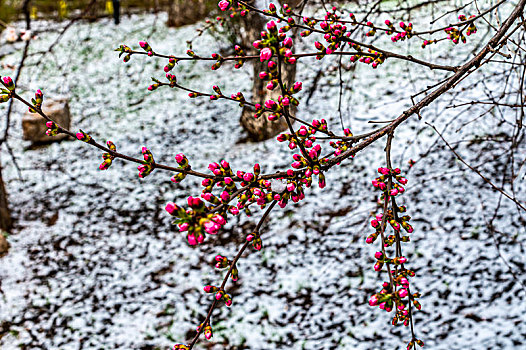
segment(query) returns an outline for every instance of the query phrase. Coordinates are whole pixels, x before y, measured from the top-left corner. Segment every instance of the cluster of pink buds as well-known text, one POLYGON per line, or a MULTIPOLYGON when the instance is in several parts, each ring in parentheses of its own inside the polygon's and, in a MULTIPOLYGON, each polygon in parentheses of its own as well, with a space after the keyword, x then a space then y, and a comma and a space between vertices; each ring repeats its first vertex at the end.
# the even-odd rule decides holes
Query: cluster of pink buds
POLYGON ((187 199, 189 209, 186 210, 171 202, 167 204, 165 208, 170 215, 178 218, 174 223, 178 225, 179 231, 187 233, 187 240, 190 245, 196 245, 203 242, 205 238, 205 232, 213 235, 217 234, 222 226, 226 224, 226 220, 222 215, 210 213, 204 202, 199 198, 195 198, 191 196, 187 199))
POLYGON ((412 23, 407 24, 403 21, 399 23, 400 28, 405 31, 404 32, 398 33, 390 38, 394 42, 396 42, 400 40, 403 41, 407 38, 407 39, 411 38, 413 34, 412 32, 413 28, 412 23))
MULTIPOLYGON (((470 22, 465 35, 470 36, 471 34, 475 34, 477 31, 477 29, 473 21, 471 22, 470 22)), ((467 21, 475 17, 475 15, 472 15, 468 17, 467 19, 465 15, 459 15, 458 18, 461 22, 467 21)))
MULTIPOLYGON (((155 83, 149 86, 148 85, 148 90, 151 91, 156 90, 162 83, 158 80, 152 77, 152 81, 155 83)), ((166 75, 167 79, 171 81, 172 83, 172 78, 175 82, 175 76, 167 73, 166 75)))
POLYGON ((214 85, 213 88, 213 89, 216 94, 210 96, 210 100, 216 100, 222 97, 224 97, 221 90, 218 86, 214 85))
MULTIPOLYGON (((336 149, 334 153, 337 156, 344 152, 351 147, 352 143, 348 141, 342 140, 340 140, 335 142, 333 141, 330 142, 330 146, 336 149)), ((353 135, 350 129, 346 128, 343 130, 346 137, 352 137, 353 135)))
POLYGON ((395 196, 405 191, 405 188, 401 186, 407 184, 407 179, 400 175, 401 173, 399 168, 394 169, 382 168, 378 168, 378 172, 382 175, 372 181, 373 186, 379 190, 386 191, 387 187, 386 181, 394 177, 400 184, 394 183, 391 184, 391 188, 389 192, 389 196, 395 196))
POLYGON ((177 59, 174 57, 170 57, 168 63, 164 68, 164 72, 168 73, 170 71, 174 68, 176 63, 177 63, 177 59))
POLYGON ((347 31, 347 27, 338 21, 338 16, 333 13, 329 12, 325 15, 325 20, 319 23, 319 27, 326 33, 323 36, 328 46, 324 47, 319 43, 315 45, 318 50, 323 50, 326 52, 319 52, 317 58, 320 59, 324 57, 324 55, 329 55, 336 51, 341 45, 341 42, 347 38, 351 34, 347 31))
MULTIPOLYGON (((203 333, 206 339, 209 340, 213 337, 212 328, 208 322, 207 324, 203 329, 203 333)), ((203 325, 203 324, 200 324, 197 328, 196 330, 198 333, 203 325)))
POLYGON ((424 48, 429 45, 432 44, 436 43, 438 41, 436 40, 424 40, 422 44, 422 48, 424 48))
POLYGON ((189 350, 189 346, 184 344, 175 344, 172 350, 189 350))
POLYGON ((292 134, 288 133, 279 134, 276 139, 280 142, 289 141, 288 147, 292 150, 296 149, 298 145, 296 144, 297 140, 302 143, 307 148, 312 148, 316 139, 314 135, 317 131, 323 130, 327 130, 327 123, 325 119, 318 120, 316 118, 312 123, 312 127, 308 127, 302 126, 295 132, 294 137, 292 134))
POLYGON ((139 178, 143 178, 147 176, 154 170, 155 166, 155 164, 154 159, 152 154, 146 147, 142 147, 141 151, 143 155, 144 160, 142 164, 137 168, 139 171, 139 178))
POLYGON ((257 232, 254 232, 247 235, 246 240, 251 243, 253 247, 256 251, 260 251, 262 248, 262 240, 260 236, 257 232))
POLYGON ((150 57, 154 55, 153 49, 151 47, 148 43, 144 41, 140 41, 139 44, 139 45, 143 50, 147 52, 148 56, 150 56, 150 57))
MULTIPOLYGON (((99 165, 99 169, 102 170, 107 170, 111 165, 115 157, 110 153, 103 153, 102 158, 104 159, 102 163, 99 165)), ((107 146, 110 150, 114 152, 116 151, 116 147, 113 143, 112 141, 107 141, 107 146)))
MULTIPOLYGON (((281 30, 278 33, 277 24, 273 21, 267 22, 267 30, 261 32, 261 40, 258 40, 253 43, 254 48, 260 51, 260 62, 267 62, 267 69, 259 74, 260 79, 267 81, 266 89, 273 90, 279 86, 278 80, 279 72, 278 64, 273 59, 274 56, 279 56, 279 59, 289 64, 295 64, 296 60, 292 53, 293 40, 281 30)), ((297 105, 299 102, 291 96, 301 90, 301 82, 295 82, 292 87, 286 89, 286 95, 280 97, 279 101, 269 100, 265 102, 265 108, 273 113, 272 117, 269 117, 270 120, 277 120, 281 114, 282 109, 290 104, 297 105)), ((256 118, 260 116, 264 111, 262 106, 258 104, 256 107, 256 118)))
POLYGON ((222 290, 218 290, 215 295, 216 300, 222 300, 224 301, 226 306, 229 307, 232 305, 232 297, 228 294, 222 290))
POLYGON ((242 4, 237 1, 233 2, 232 0, 222 0, 218 2, 218 7, 219 7, 221 11, 225 11, 229 9, 231 10, 231 12, 229 16, 232 18, 239 16, 243 17, 247 15, 249 13, 249 9, 243 4, 242 4), (234 4, 232 3, 237 4, 237 7, 231 6, 234 4))
POLYGON ((76 133, 76 138, 81 141, 86 142, 90 142, 92 138, 90 138, 92 137, 83 131, 81 129, 80 131, 76 133))
POLYGON ((366 26, 371 28, 366 34, 367 37, 371 37, 375 35, 376 33, 376 28, 375 28, 373 23, 369 21, 366 24, 366 26))
MULTIPOLYGON (((185 170, 190 170, 191 168, 188 160, 184 154, 180 153, 175 156, 175 159, 178 164, 180 169, 185 170)), ((182 171, 177 173, 173 176, 172 175, 171 181, 175 183, 179 183, 180 182, 186 178, 186 172, 182 171)))
MULTIPOLYGON (((371 64, 371 67, 375 69, 381 64, 385 62, 385 56, 381 53, 377 51, 371 49, 367 49, 368 53, 360 54, 358 54, 351 56, 350 61, 354 62, 358 61, 367 64, 371 64)), ((355 44, 351 44, 352 47, 359 47, 359 46, 355 44)))
POLYGON ((31 113, 35 113, 40 110, 42 105, 43 99, 43 94, 41 90, 39 88, 35 93, 35 97, 31 99, 31 101, 34 107, 29 107, 29 112, 31 113))
POLYGON ((396 30, 394 25, 391 21, 387 19, 384 23, 389 29, 384 32, 388 35, 392 35, 396 30))
MULTIPOLYGON (((7 76, 2 78, 2 83, 8 91, 6 92, 11 92, 15 90, 15 85, 11 77, 10 77, 7 76)), ((3 93, 6 93, 4 89, 3 93)))
POLYGON ((52 121, 48 121, 46 123, 46 127, 48 128, 46 131, 46 135, 51 136, 56 136, 61 130, 59 126, 55 123, 52 121))
POLYGON ((448 34, 447 38, 452 41, 456 46, 461 40, 463 44, 467 42, 467 40, 463 33, 455 27, 449 27, 444 30, 448 34))
MULTIPOLYGON (((214 259, 215 263, 215 267, 219 269, 223 269, 231 266, 232 262, 226 257, 221 255, 216 255, 214 259)), ((231 272, 231 277, 234 282, 238 281, 239 277, 239 272, 236 266, 233 266, 231 272)))
POLYGON ((126 54, 123 60, 124 63, 128 62, 131 58, 132 53, 133 55, 133 50, 129 47, 125 45, 121 44, 118 48, 114 50, 120 52, 119 54, 119 58, 124 54, 126 54))
POLYGON ((244 104, 246 101, 242 92, 238 92, 236 93, 231 95, 231 99, 239 102, 239 106, 242 107, 244 106, 244 104))
POLYGON ((10 100, 15 89, 15 85, 10 77, 1 77, 0 81, 4 86, 7 89, 3 89, 5 88, 0 89, 0 103, 2 103, 6 102, 10 100))
MULTIPOLYGON (((400 168, 392 169, 382 167, 377 169, 381 176, 372 181, 373 186, 382 191, 378 205, 384 204, 384 211, 374 217, 370 224, 376 231, 367 237, 366 243, 371 244, 380 236, 384 238, 381 243, 382 250, 376 252, 374 256, 376 260, 374 267, 374 271, 381 271, 386 265, 389 275, 389 282, 383 282, 381 290, 370 297, 369 302, 370 306, 376 306, 387 312, 395 311, 392 321, 393 325, 403 324, 408 327, 411 322, 411 304, 420 310, 421 306, 416 299, 420 297, 419 293, 409 294, 409 278, 415 276, 415 272, 406 268, 407 258, 401 255, 401 242, 409 242, 409 236, 401 236, 401 230, 402 226, 408 234, 413 232, 412 226, 408 223, 411 218, 407 215, 403 216, 398 215, 406 212, 406 207, 395 205, 395 196, 404 192, 402 186, 396 187, 395 179, 402 185, 407 185, 407 179, 401 176, 400 168), (397 253, 394 257, 390 257, 387 248, 392 246, 397 243, 397 253), (387 223, 389 223, 394 233, 386 237, 386 231, 387 223)), ((423 346, 423 341, 413 338, 410 343, 409 349, 416 344, 423 346)))

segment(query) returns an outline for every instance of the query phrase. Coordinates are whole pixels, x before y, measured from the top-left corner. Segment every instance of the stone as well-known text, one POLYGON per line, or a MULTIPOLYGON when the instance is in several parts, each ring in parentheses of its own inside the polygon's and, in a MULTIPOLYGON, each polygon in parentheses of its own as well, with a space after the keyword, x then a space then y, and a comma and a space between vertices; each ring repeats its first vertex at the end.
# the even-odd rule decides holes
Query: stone
MULTIPOLYGON (((22 119, 23 139, 31 141, 34 143, 45 143, 63 140, 69 136, 65 134, 60 134, 56 136, 50 136, 46 135, 46 120, 36 113, 30 113, 28 110, 22 119)), ((65 128, 69 129, 71 124, 71 117, 68 102, 66 98, 56 98, 54 99, 45 99, 42 108, 43 112, 56 122, 65 128)))

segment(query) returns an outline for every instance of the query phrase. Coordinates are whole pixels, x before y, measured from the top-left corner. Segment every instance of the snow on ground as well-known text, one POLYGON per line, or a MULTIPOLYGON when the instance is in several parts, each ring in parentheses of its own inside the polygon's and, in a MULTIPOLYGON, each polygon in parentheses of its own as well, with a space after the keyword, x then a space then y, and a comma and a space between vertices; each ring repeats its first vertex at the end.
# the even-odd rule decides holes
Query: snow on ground
MULTIPOLYGON (((67 141, 32 150, 21 138, 20 115, 24 109, 16 104, 17 113, 12 119, 11 142, 23 178, 19 178, 12 160, 4 151, 2 162, 14 217, 18 220, 15 232, 8 238, 12 250, 1 260, 0 347, 4 349, 166 349, 193 336, 195 327, 205 316, 212 299, 201 290, 203 285, 220 281, 222 274, 214 270, 211 261, 216 253, 232 256, 257 217, 233 219, 217 237, 208 237, 205 245, 189 248, 162 208, 167 201, 184 202, 186 195, 199 193, 198 180, 188 179, 178 186, 169 181, 171 175, 157 170, 145 179, 138 179, 136 166, 117 160, 108 172, 97 170, 102 158, 98 151, 77 142, 67 141)), ((407 192, 400 201, 407 204, 415 226, 412 243, 403 248, 417 273, 413 287, 422 293, 423 311, 416 313, 416 332, 429 349, 517 349, 526 346, 526 292, 514 275, 525 284, 524 236, 525 216, 458 162, 424 121, 435 124, 448 140, 456 141, 493 135, 496 128, 510 136, 515 115, 506 110, 456 132, 459 125, 475 117, 444 109, 450 100, 444 98, 423 112, 423 120, 413 118, 397 130, 393 151, 394 164, 406 170, 409 158, 418 161, 408 174, 407 192), (487 230, 490 219, 496 231, 487 230)), ((364 239, 371 231, 367 220, 375 208, 375 194, 370 184, 377 167, 384 165, 383 144, 379 143, 328 174, 326 190, 311 189, 303 202, 275 212, 263 232, 264 248, 260 253, 249 252, 239 261, 240 281, 232 290, 233 307, 220 309, 213 314, 214 337, 211 348, 201 341, 199 349, 373 349, 402 348, 410 336, 409 329, 391 327, 388 316, 365 302, 386 277, 373 272, 375 247, 365 246, 364 239)), ((148 93, 149 76, 161 78, 164 61, 140 56, 124 64, 112 50, 122 43, 137 47, 137 41, 145 39, 158 51, 183 54, 198 25, 174 29, 164 27, 165 16, 132 16, 117 27, 107 20, 89 24, 74 24, 52 53, 40 61, 38 55, 31 57, 18 87, 28 98, 36 88, 42 88, 46 96, 69 95, 74 129, 81 128, 99 140, 112 140, 121 152, 139 157, 141 145, 148 146, 157 161, 174 164, 173 156, 181 151, 187 155, 194 169, 206 169, 207 163, 226 158, 234 169, 248 169, 259 160, 265 173, 288 167, 292 156, 287 147, 272 140, 260 143, 239 143, 244 136, 238 124, 240 110, 234 104, 186 98, 186 92, 163 89, 148 93)), ((371 127, 366 121, 392 119, 412 103, 407 97, 443 75, 422 69, 409 70, 404 62, 388 61, 383 68, 374 71, 364 65, 344 74, 350 78, 344 96, 344 122, 357 134, 371 127)), ((225 92, 250 91, 251 68, 236 71, 227 63, 221 69, 222 77, 209 71, 209 65, 182 63, 174 69, 180 83, 209 92, 215 83, 225 92)), ((500 184, 509 152, 501 142, 459 142, 457 151, 500 184)), ((299 117, 326 118, 335 129, 340 122, 335 110, 338 97, 338 76, 326 73, 317 85, 323 87, 299 113, 299 117)), ((193 46, 203 56, 229 45, 206 33, 193 46)), ((320 65, 306 60, 299 63, 300 78, 307 90, 320 65)), ((32 45, 32 53, 43 49, 54 40, 53 35, 43 35, 32 45)), ((520 200, 526 200, 525 182, 516 181, 514 190, 520 200)), ((4 57, 4 63, 17 64, 18 53, 4 57)), ((515 153, 519 159, 526 147, 523 137, 515 153)), ((489 91, 498 84, 488 79, 489 91)))

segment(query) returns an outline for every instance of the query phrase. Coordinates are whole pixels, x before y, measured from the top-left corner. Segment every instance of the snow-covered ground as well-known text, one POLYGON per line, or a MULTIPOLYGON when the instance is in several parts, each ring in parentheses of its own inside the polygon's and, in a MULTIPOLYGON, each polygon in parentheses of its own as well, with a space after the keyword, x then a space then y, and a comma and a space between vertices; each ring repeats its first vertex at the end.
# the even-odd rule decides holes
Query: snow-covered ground
MULTIPOLYGON (((138 179, 136 165, 116 160, 109 171, 100 172, 101 153, 81 143, 68 141, 34 149, 21 139, 20 117, 24 110, 18 103, 12 120, 10 144, 22 173, 20 178, 12 160, 2 148, 2 166, 17 229, 8 237, 11 247, 8 255, 0 260, 0 348, 5 349, 166 349, 191 338, 212 301, 201 286, 222 280, 222 273, 214 270, 212 260, 217 252, 232 257, 259 215, 231 220, 224 231, 197 248, 188 246, 163 209, 167 201, 183 202, 188 194, 198 195, 198 181, 190 178, 175 186, 169 174, 157 170, 145 179, 138 179)), ((463 142, 478 137, 485 138, 502 129, 502 137, 512 134, 515 115, 511 109, 488 115, 457 132, 458 126, 478 116, 445 109, 451 97, 442 99, 398 129, 393 146, 394 165, 407 170, 409 158, 418 161, 408 174, 409 184, 401 202, 407 204, 415 229, 412 242, 404 248, 410 264, 417 272, 413 287, 422 293, 423 310, 416 313, 416 332, 429 349, 518 349, 526 347, 526 289, 524 247, 526 215, 459 163, 424 121, 433 123, 457 148, 458 152, 499 184, 507 173, 509 149, 503 142, 463 142), (494 233, 487 228, 491 220, 494 233)), ((213 316, 214 337, 210 347, 203 339, 198 349, 400 349, 410 337, 409 329, 391 327, 388 315, 368 305, 367 300, 386 277, 373 271, 375 248, 363 243, 370 231, 368 216, 375 211, 375 194, 370 184, 376 168, 385 164, 382 141, 327 174, 327 188, 309 190, 304 201, 275 212, 263 231, 264 249, 257 253, 251 251, 239 261, 240 280, 231 290, 233 307, 219 309, 213 316)), ((184 152, 195 169, 205 170, 208 163, 226 158, 234 169, 248 169, 258 161, 265 173, 289 167, 292 152, 274 140, 258 143, 240 143, 243 135, 238 123, 240 109, 233 103, 188 98, 183 91, 163 89, 148 93, 149 77, 162 77, 165 61, 141 56, 124 65, 113 50, 122 43, 132 46, 145 39, 159 52, 183 54, 198 25, 174 29, 164 27, 165 16, 142 15, 125 19, 118 28, 109 21, 75 24, 45 58, 31 55, 18 88, 28 98, 40 87, 46 96, 69 95, 74 130, 81 128, 99 140, 112 140, 121 152, 139 157, 141 145, 149 148, 158 162, 175 164, 174 154, 184 152)), ((390 120, 412 103, 409 97, 444 74, 412 67, 391 59, 376 71, 360 64, 354 72, 345 73, 344 122, 356 134, 369 129, 368 120, 390 120)), ((220 85, 225 94, 242 91, 249 97, 251 69, 235 70, 226 63, 216 75, 204 63, 180 63, 174 71, 182 85, 211 92, 211 85, 220 85)), ((297 113, 306 119, 326 118, 336 130, 341 123, 336 112, 339 78, 334 74, 324 74, 309 104, 297 113)), ((229 45, 206 33, 193 44, 197 53, 205 56, 229 45)), ((297 64, 306 93, 319 68, 330 63, 305 60, 297 64)), ((56 37, 43 34, 30 46, 33 53, 46 48, 56 37)), ((526 183, 517 179, 514 190, 519 200, 526 201, 526 183)), ((523 137, 514 153, 518 163, 524 158, 526 146, 523 137)), ((2 63, 17 65, 21 52, 5 56, 2 63)), ((481 89, 459 97, 457 102, 467 101, 486 92, 481 89)), ((486 88, 492 92, 500 84, 488 78, 486 88)), ((483 70, 469 78, 478 79, 492 71, 483 70)), ((2 66, 1 75, 14 74, 2 66)), ((6 105, 1 105, 0 115, 5 115, 6 105)), ((449 55, 446 42, 440 49, 449 55)))

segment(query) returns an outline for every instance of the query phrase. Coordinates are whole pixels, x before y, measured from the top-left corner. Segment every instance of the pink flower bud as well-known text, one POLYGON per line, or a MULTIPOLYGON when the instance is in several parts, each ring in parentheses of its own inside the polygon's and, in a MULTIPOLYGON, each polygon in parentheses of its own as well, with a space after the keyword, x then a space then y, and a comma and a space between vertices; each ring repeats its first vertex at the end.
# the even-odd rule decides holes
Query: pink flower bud
POLYGON ((223 191, 220 196, 222 201, 224 202, 228 202, 230 200, 230 196, 227 191, 223 191))
POLYGON ((253 180, 254 178, 254 174, 250 173, 245 173, 243 176, 243 180, 249 182, 253 180))
POLYGON ((369 304, 370 306, 374 306, 378 304, 378 299, 376 295, 373 295, 369 300, 369 304))
POLYGON ((408 295, 408 291, 405 289, 400 289, 398 292, 398 294, 400 298, 404 298, 408 295))
POLYGON ((275 22, 273 21, 271 21, 266 24, 268 25, 266 25, 268 30, 271 31, 275 30, 277 27, 275 22))
POLYGON ((182 232, 187 231, 189 227, 189 224, 187 223, 181 223, 183 224, 179 224, 178 227, 181 233, 182 232))
POLYGON ((384 167, 380 167, 379 169, 378 167, 378 172, 382 174, 382 175, 386 175, 389 174, 389 169, 384 167))
POLYGON ((225 0, 221 0, 218 4, 219 7, 221 11, 226 11, 228 8, 230 4, 229 1, 225 0))
POLYGON ((302 82, 295 82, 293 86, 293 90, 296 92, 300 91, 302 88, 302 82))
POLYGON ((375 258, 378 259, 382 259, 383 257, 383 253, 379 251, 378 250, 375 254, 375 258))
POLYGON ((175 159, 177 163, 181 163, 183 162, 185 157, 184 154, 180 153, 181 154, 177 154, 175 157, 175 159))
POLYGON ((260 61, 262 62, 271 58, 272 56, 272 50, 269 48, 263 48, 260 53, 260 61))
POLYGON ((193 235, 188 235, 187 237, 188 243, 192 246, 196 245, 197 243, 197 241, 194 235, 192 234, 193 235))

